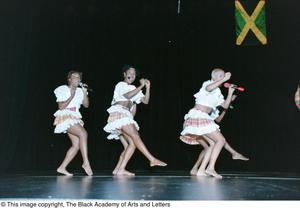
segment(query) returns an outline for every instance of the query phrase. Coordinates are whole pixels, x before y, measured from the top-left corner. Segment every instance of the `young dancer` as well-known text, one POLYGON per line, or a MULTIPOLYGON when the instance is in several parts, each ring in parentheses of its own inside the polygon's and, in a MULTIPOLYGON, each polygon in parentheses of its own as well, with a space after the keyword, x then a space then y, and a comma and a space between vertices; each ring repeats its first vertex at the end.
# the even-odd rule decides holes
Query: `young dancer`
POLYGON ((66 170, 67 165, 70 163, 80 149, 83 161, 82 167, 89 176, 93 175, 92 169, 91 169, 88 157, 88 153, 87 142, 88 136, 87 132, 83 126, 83 122, 81 119, 82 117, 79 111, 82 104, 87 109, 89 105, 89 100, 86 87, 88 86, 84 84, 82 88, 78 87, 81 82, 82 78, 82 73, 77 71, 69 71, 67 78, 68 85, 63 85, 55 89, 54 91, 58 105, 59 110, 54 113, 55 119, 54 123, 55 127, 54 133, 67 133, 71 141, 72 145, 67 152, 65 157, 61 165, 57 168, 57 172, 69 176, 74 175, 66 170))
POLYGON ((134 105, 141 103, 148 104, 150 97, 150 81, 146 79, 140 79, 140 85, 137 87, 131 84, 136 80, 136 69, 132 66, 125 65, 122 70, 123 74, 123 81, 119 82, 115 87, 112 103, 111 102, 112 106, 107 110, 109 114, 108 122, 104 129, 104 130, 111 134, 106 138, 111 139, 120 139, 124 147, 124 150, 121 154, 117 165, 112 174, 119 175, 123 175, 132 176, 135 174, 126 170, 126 166, 128 162, 132 156, 137 147, 149 161, 151 166, 166 166, 167 164, 159 160, 152 155, 148 150, 144 144, 138 132, 139 128, 138 123, 133 119, 134 105), (146 88, 146 92, 145 95, 141 92, 143 88, 146 88))
MULTIPOLYGON (((202 174, 204 171, 200 169, 200 165, 203 160, 205 154, 209 146, 205 141, 209 139, 209 138, 204 139, 203 137, 201 141, 201 139, 199 139, 200 145, 204 148, 199 155, 199 156, 196 162, 190 172, 191 175, 207 176, 205 175, 202 174), (198 172, 199 169, 199 174, 198 172)), ((247 161, 250 159, 238 152, 229 145, 227 141, 226 142, 224 146, 224 147, 231 155, 233 160, 240 160, 247 161)), ((218 117, 214 120, 218 123, 220 123, 224 117, 230 105, 230 102, 228 106, 221 107, 221 114, 217 109, 214 113, 214 114, 210 116, 214 119, 216 117, 218 117)), ((235 100, 237 96, 233 94, 231 102, 235 100)))
POLYGON ((225 82, 230 79, 232 73, 228 72, 226 73, 221 69, 218 68, 213 70, 211 75, 211 79, 203 83, 202 87, 199 92, 194 95, 196 103, 194 107, 185 115, 184 128, 181 134, 180 139, 184 142, 190 144, 199 144, 203 143, 203 137, 210 145, 206 150, 204 155, 203 160, 198 171, 198 175, 210 175, 217 178, 223 178, 215 170, 215 164, 220 152, 225 144, 227 142, 219 129, 219 126, 214 122, 214 118, 211 117, 210 114, 215 112, 220 105, 226 108, 229 104, 231 102, 234 89, 230 87, 228 95, 225 101, 224 98, 219 87, 221 85, 225 82))

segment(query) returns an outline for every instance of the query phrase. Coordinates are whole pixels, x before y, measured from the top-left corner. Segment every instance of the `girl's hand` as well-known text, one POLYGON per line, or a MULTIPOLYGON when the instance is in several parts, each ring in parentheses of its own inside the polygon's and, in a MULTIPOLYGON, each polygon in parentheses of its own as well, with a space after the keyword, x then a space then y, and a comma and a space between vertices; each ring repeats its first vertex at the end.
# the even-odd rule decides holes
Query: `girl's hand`
POLYGON ((232 97, 231 101, 234 101, 237 97, 237 95, 232 95, 232 97))
POLYGON ((224 77, 223 80, 224 81, 226 81, 230 79, 231 77, 231 73, 230 72, 226 72, 224 77))
POLYGON ((145 85, 145 79, 143 78, 139 80, 140 83, 143 88, 145 85))
POLYGON ((228 89, 228 93, 231 94, 233 94, 234 90, 235 92, 235 87, 234 89, 231 85, 228 89))
POLYGON ((150 80, 146 79, 145 80, 145 84, 146 88, 150 88, 151 84, 150 80))

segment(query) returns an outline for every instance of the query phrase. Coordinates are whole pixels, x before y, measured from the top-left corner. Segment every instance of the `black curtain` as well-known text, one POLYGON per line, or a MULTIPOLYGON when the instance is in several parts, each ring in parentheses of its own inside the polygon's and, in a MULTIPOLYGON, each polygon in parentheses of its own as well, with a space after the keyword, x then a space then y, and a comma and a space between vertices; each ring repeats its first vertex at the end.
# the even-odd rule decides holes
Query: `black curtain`
MULTIPOLYGON (((106 141, 107 134, 102 130, 108 115, 106 110, 110 105, 114 86, 121 78, 121 66, 126 63, 136 66, 140 71, 142 76, 150 79, 152 84, 150 105, 139 105, 136 119, 141 127, 140 133, 145 143, 153 154, 169 163, 168 167, 158 170, 189 170, 202 148, 196 146, 189 146, 181 142, 178 138, 182 129, 183 117, 194 104, 193 94, 197 92, 204 81, 210 79, 210 72, 216 66, 232 72, 232 82, 246 86, 246 92, 239 95, 234 105, 234 110, 228 112, 221 126, 222 132, 233 147, 251 158, 250 162, 232 161, 229 153, 223 150, 217 164, 217 169, 221 171, 278 171, 295 172, 299 170, 299 126, 300 116, 294 102, 294 96, 300 76, 298 57, 300 53, 300 16, 297 9, 300 5, 297 0, 275 1, 267 1, 267 21, 268 45, 262 46, 241 47, 235 45, 234 1, 204 0, 181 0, 181 13, 177 15, 177 0, 151 0, 143 1, 123 0, 103 1, 90 0, 84 1, 9 0, 0 2, 1 25, 0 42, 0 68, 2 73, 1 126, 1 138, 0 154, 1 172, 48 170, 54 170, 62 160, 70 144, 65 134, 55 135, 53 131, 53 114, 57 108, 53 91, 58 86, 66 83, 66 76, 69 69, 75 68, 83 72, 83 81, 89 84, 94 90, 90 95, 91 105, 89 109, 82 109, 86 128, 89 133, 89 154, 92 166, 96 170, 112 170, 122 149, 120 141, 106 141)), ((129 164, 129 169, 140 170, 149 170, 147 160, 137 151, 129 164)), ((71 164, 70 170, 80 168, 81 159, 79 155, 71 164)), ((227 89, 222 89, 225 95, 227 89)))

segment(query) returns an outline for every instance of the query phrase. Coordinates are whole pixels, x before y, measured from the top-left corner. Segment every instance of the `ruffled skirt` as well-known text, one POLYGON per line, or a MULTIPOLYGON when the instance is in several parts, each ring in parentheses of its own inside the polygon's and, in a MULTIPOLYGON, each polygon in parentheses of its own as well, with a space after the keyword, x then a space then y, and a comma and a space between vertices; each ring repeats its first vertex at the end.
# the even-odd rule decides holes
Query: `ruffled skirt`
POLYGON ((180 139, 184 142, 188 144, 193 145, 199 144, 197 141, 197 137, 214 132, 214 131, 219 130, 219 127, 210 116, 206 113, 200 110, 193 108, 185 115, 184 119, 183 130, 181 133, 180 139))
POLYGON ((80 113, 72 110, 65 109, 63 110, 59 110, 54 114, 55 118, 53 125, 55 126, 54 133, 67 133, 67 131, 70 127, 74 125, 79 124, 83 127, 84 123, 81 119, 82 118, 80 113))
POLYGON ((102 129, 108 133, 110 133, 110 135, 108 135, 107 139, 111 140, 112 139, 119 139, 119 135, 121 134, 121 128, 124 126, 132 124, 136 127, 137 130, 139 130, 139 127, 137 123, 133 118, 132 113, 126 107, 119 105, 116 105, 112 106, 107 110, 109 114, 108 120, 107 121, 107 125, 102 129))

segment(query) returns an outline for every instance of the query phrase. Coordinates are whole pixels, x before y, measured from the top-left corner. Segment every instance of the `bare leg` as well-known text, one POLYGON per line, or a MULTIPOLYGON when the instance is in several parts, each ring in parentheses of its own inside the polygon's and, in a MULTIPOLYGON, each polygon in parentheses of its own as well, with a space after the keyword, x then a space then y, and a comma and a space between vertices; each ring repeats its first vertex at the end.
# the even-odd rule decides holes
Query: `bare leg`
POLYGON ((224 147, 227 151, 231 153, 233 161, 234 160, 242 160, 247 161, 250 159, 246 157, 232 148, 228 143, 229 142, 226 142, 224 147))
POLYGON ((129 137, 125 135, 124 134, 124 138, 128 144, 127 148, 125 150, 124 155, 121 161, 118 169, 116 173, 116 175, 123 175, 130 176, 134 176, 135 174, 130 172, 126 170, 126 167, 134 152, 136 148, 136 147, 132 139, 129 137))
POLYGON ((119 158, 119 160, 114 170, 113 169, 113 174, 114 176, 117 172, 119 168, 124 157, 125 152, 128 146, 128 144, 126 140, 127 139, 124 139, 123 135, 120 135, 120 140, 124 148, 124 149, 121 154, 119 158))
POLYGON ((138 132, 135 127, 135 126, 131 124, 132 125, 127 125, 123 127, 122 126, 122 131, 131 138, 135 145, 150 162, 150 166, 166 166, 167 164, 159 160, 152 155, 148 150, 141 139, 138 132))
POLYGON ((215 144, 212 140, 205 136, 203 136, 204 138, 209 144, 208 148, 206 149, 204 157, 202 162, 197 172, 197 176, 207 176, 206 172, 205 170, 208 164, 211 157, 212 151, 215 144))
POLYGON ((209 138, 215 142, 215 144, 213 147, 211 155, 208 166, 206 170, 206 173, 214 177, 221 179, 222 177, 222 176, 218 174, 215 170, 215 164, 220 152, 225 144, 226 141, 224 137, 220 132, 216 130, 216 131, 213 132, 206 135, 209 138))
POLYGON ((67 165, 70 163, 77 153, 79 149, 79 138, 76 136, 69 133, 68 134, 68 135, 72 143, 72 145, 67 152, 65 157, 63 161, 59 167, 57 168, 57 172, 68 176, 72 176, 73 174, 68 172, 66 169, 67 165))
POLYGON ((68 132, 79 137, 79 145, 83 161, 83 163, 82 168, 85 170, 86 174, 90 176, 93 175, 93 172, 90 166, 89 160, 88 158, 88 154, 87 139, 88 135, 86 131, 81 125, 77 124, 78 125, 71 126, 68 130, 68 132))
POLYGON ((190 172, 191 175, 196 175, 197 173, 197 171, 204 157, 206 150, 207 149, 203 149, 200 153, 198 159, 194 165, 190 172))
POLYGON ((197 139, 200 145, 204 148, 199 155, 199 156, 196 162, 190 172, 191 175, 196 175, 199 167, 203 159, 207 148, 209 147, 206 142, 201 139, 203 137, 199 137, 199 139, 197 139))

